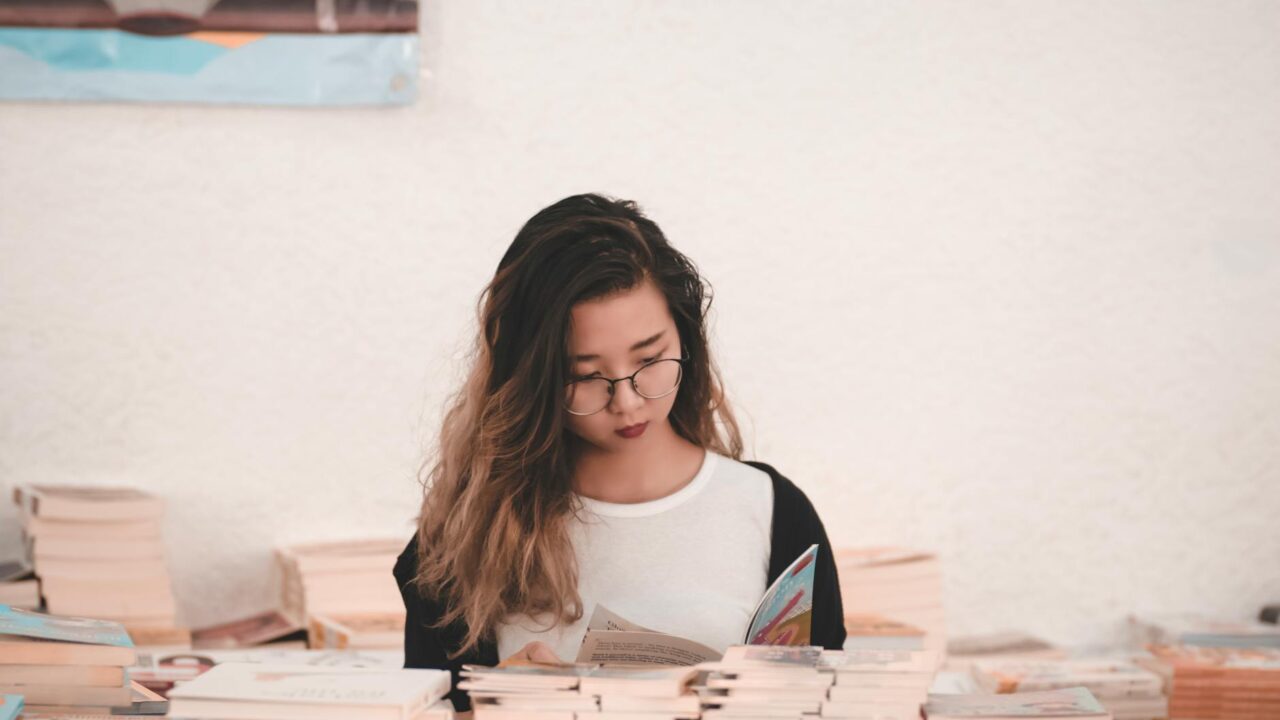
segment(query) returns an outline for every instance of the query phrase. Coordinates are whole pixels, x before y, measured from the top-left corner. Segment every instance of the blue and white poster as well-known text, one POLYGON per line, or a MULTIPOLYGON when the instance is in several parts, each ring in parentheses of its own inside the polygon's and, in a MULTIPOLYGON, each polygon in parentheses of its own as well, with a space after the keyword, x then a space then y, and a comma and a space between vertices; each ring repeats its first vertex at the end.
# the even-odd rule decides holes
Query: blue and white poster
POLYGON ((408 104, 415 100, 418 69, 417 0, 0 0, 0 100, 99 100, 320 106, 408 104))

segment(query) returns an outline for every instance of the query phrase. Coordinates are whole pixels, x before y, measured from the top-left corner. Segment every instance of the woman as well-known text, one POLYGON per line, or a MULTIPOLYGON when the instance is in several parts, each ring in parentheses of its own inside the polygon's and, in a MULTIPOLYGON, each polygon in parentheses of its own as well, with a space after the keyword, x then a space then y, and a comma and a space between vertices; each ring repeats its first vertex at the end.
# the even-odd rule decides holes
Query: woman
MULTIPOLYGON (((418 530, 394 570, 406 604, 406 667, 449 668, 456 675, 463 662, 490 665, 519 658, 573 660, 591 612, 599 605, 639 625, 698 641, 719 650, 741 642, 756 605, 769 584, 811 544, 819 543, 811 643, 836 649, 843 644, 842 611, 831 547, 815 510, 799 489, 767 464, 741 461, 742 441, 708 348, 705 317, 711 301, 694 266, 633 203, 590 194, 569 197, 537 213, 521 228, 481 298, 481 330, 470 375, 444 418, 437 457, 428 471, 418 530)), ((461 711, 470 703, 456 687, 450 697, 461 711)))

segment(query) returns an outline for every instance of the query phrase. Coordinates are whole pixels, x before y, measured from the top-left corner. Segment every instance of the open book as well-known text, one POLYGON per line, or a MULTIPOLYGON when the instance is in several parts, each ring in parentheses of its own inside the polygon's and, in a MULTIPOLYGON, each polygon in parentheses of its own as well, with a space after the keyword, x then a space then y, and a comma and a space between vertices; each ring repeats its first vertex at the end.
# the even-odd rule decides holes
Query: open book
MULTIPOLYGON (((721 652, 693 640, 651 630, 631 622, 597 604, 592 614, 575 662, 605 665, 692 665, 721 659, 721 652)), ((809 645, 812 619, 814 577, 818 548, 815 543, 803 553, 772 583, 758 604, 742 643, 759 645, 809 645)))

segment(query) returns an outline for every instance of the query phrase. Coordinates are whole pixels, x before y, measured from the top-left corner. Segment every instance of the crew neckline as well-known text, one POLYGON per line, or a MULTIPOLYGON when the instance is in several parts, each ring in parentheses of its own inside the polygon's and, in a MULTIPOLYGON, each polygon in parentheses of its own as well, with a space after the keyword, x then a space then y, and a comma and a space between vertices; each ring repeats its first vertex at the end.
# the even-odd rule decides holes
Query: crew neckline
POLYGON ((614 503, 577 495, 585 509, 602 516, 625 518, 633 518, 651 516, 670 510, 687 502, 703 490, 709 482, 717 462, 717 454, 708 449, 704 453, 704 458, 700 468, 690 482, 671 494, 653 500, 636 503, 614 503))

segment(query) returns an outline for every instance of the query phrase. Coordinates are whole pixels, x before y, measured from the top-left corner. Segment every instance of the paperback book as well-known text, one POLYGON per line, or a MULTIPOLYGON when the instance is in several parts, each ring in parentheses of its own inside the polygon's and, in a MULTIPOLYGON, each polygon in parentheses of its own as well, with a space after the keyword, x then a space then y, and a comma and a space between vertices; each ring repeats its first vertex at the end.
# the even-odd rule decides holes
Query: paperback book
MULTIPOLYGON (((615 666, 692 665, 719 660, 722 654, 715 649, 690 639, 651 630, 629 621, 604 607, 596 605, 575 662, 615 666)), ((769 587, 756 607, 744 639, 743 644, 805 646, 809 644, 812 620, 814 575, 819 547, 815 544, 802 553, 769 587)))

